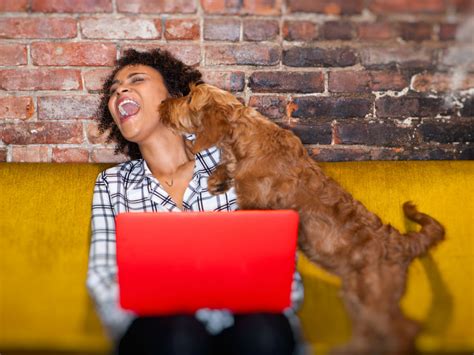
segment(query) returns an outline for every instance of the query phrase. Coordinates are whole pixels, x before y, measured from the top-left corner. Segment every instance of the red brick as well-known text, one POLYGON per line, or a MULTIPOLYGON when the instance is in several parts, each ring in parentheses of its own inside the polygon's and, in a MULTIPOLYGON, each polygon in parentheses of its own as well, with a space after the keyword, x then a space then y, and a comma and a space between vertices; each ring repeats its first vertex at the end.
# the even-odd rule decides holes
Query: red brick
POLYGON ((457 24, 453 24, 445 23, 440 25, 439 34, 439 39, 442 40, 455 40, 458 27, 458 25, 457 24))
POLYGON ((324 76, 322 72, 286 72, 288 71, 281 72, 273 71, 271 72, 255 72, 250 76, 249 85, 253 92, 268 92, 277 93, 290 92, 305 93, 324 92, 324 76))
POLYGON ((117 154, 117 156, 114 152, 114 148, 96 148, 92 150, 91 157, 91 162, 100 163, 120 163, 128 160, 130 159, 126 156, 122 154, 117 154))
POLYGON ((77 34, 77 24, 75 19, 71 18, 61 18, 31 17, 9 18, 0 18, 0 38, 30 38, 34 39, 39 38, 74 38, 77 34))
POLYGON ((161 48, 169 51, 173 55, 177 58, 182 61, 186 64, 192 66, 200 63, 201 59, 201 49, 200 45, 166 45, 161 48))
POLYGON ((375 148, 344 146, 338 146, 334 145, 326 146, 321 145, 314 148, 309 149, 309 153, 312 158, 319 162, 330 162, 353 161, 362 161, 371 160, 370 150, 375 149, 381 149, 379 148, 375 148))
POLYGON ((350 14, 348 15, 358 14, 362 13, 364 6, 364 0, 353 0, 349 1, 345 0, 317 0, 319 1, 311 0, 288 0, 287 7, 289 11, 294 12, 309 12, 324 13, 330 15, 350 14))
POLYGON ((244 40, 249 41, 265 41, 274 40, 278 36, 279 32, 279 25, 277 21, 273 20, 255 20, 252 19, 248 20, 244 20, 243 25, 243 36, 244 40))
POLYGON ((447 121, 432 119, 424 120, 418 128, 418 130, 422 136, 423 141, 428 142, 438 142, 443 144, 462 143, 471 143, 474 139, 474 120, 471 118, 454 118, 447 121))
POLYGON ((27 64, 27 50, 25 45, 17 44, 0 44, 0 65, 7 66, 14 66, 23 65, 27 64))
POLYGON ((0 3, 0 12, 24 12, 28 10, 28 4, 29 0, 2 0, 0 3))
POLYGON ((394 147, 412 145, 416 145, 417 141, 413 138, 415 127, 399 127, 392 123, 386 122, 371 122, 346 120, 348 121, 337 122, 335 135, 340 143, 345 144, 370 145, 390 147, 394 147))
POLYGON ((327 21, 321 26, 320 31, 320 37, 327 40, 348 40, 352 39, 355 35, 355 31, 353 26, 350 22, 336 21, 327 21))
POLYGON ((184 13, 195 13, 197 10, 195 1, 183 0, 117 0, 117 8, 119 12, 132 13, 142 14, 143 13, 154 13, 158 14, 165 13, 175 13, 179 14, 184 13))
MULTIPOLYGON (((319 120, 316 122, 311 122, 299 121, 296 125, 292 125, 288 128, 300 139, 303 144, 330 144, 331 142, 332 131, 331 122, 327 120, 319 120)), ((286 125, 282 126, 285 127, 286 125)))
POLYGON ((193 18, 194 19, 167 19, 165 23, 165 28, 164 37, 168 40, 198 40, 200 37, 200 25, 198 20, 193 18))
POLYGON ((355 65, 359 60, 356 52, 351 48, 342 47, 340 48, 331 48, 305 47, 295 46, 284 50, 282 60, 284 65, 292 67, 345 67, 355 65))
POLYGON ((7 160, 7 149, 5 148, 0 148, 0 162, 6 162, 7 160))
POLYGON ((435 13, 443 13, 446 9, 446 5, 444 0, 416 0, 418 1, 410 0, 369 0, 369 9, 377 14, 385 15, 388 13, 415 13, 419 14, 424 13, 428 14, 435 13))
POLYGON ((228 72, 220 71, 222 72, 212 70, 207 71, 203 71, 203 80, 208 83, 212 85, 216 86, 224 90, 236 92, 243 91, 245 84, 245 76, 244 72, 228 72))
POLYGON ((211 65, 221 64, 236 65, 260 65, 264 66, 275 65, 279 63, 281 55, 280 52, 280 48, 278 45, 248 44, 243 44, 239 45, 231 45, 209 46, 205 46, 205 56, 206 64, 211 65))
POLYGON ((287 100, 285 96, 279 96, 257 95, 251 95, 248 105, 257 109, 260 113, 269 118, 275 120, 281 119, 286 117, 286 112, 287 100))
POLYGON ((408 79, 398 72, 384 71, 374 71, 370 72, 364 71, 338 71, 329 73, 329 91, 341 93, 344 92, 365 92, 391 90, 401 90, 409 85, 408 79))
POLYGON ((156 22, 150 19, 131 17, 103 17, 95 17, 85 18, 80 21, 82 35, 86 38, 95 39, 117 39, 121 40, 128 39, 159 39, 161 36, 161 27, 160 22, 156 22))
POLYGON ((427 40, 431 39, 433 31, 433 25, 426 23, 417 22, 415 23, 401 23, 400 28, 401 38, 407 41, 420 41, 427 40))
POLYGON ((472 14, 472 11, 474 11, 474 1, 472 0, 451 0, 450 2, 452 3, 456 11, 459 13, 465 14, 470 13, 472 14))
POLYGON ((241 23, 240 19, 218 18, 209 18, 204 20, 204 40, 211 40, 234 41, 239 41, 240 37, 240 31, 241 23))
POLYGON ((390 23, 384 22, 376 22, 374 23, 364 22, 358 24, 358 38, 365 40, 386 40, 394 38, 396 35, 396 31, 390 23))
POLYGON ((59 120, 82 119, 88 119, 93 118, 99 103, 99 95, 75 95, 71 96, 47 96, 38 98, 38 120, 59 120))
POLYGON ((281 11, 281 0, 201 0, 201 5, 205 13, 214 14, 240 14, 263 15, 279 15, 281 11))
POLYGON ((243 0, 243 8, 244 14, 257 15, 280 15, 281 11, 281 0, 243 0))
POLYGON ((89 121, 91 122, 86 122, 86 134, 88 142, 92 144, 102 144, 106 143, 108 135, 108 132, 104 132, 103 134, 100 133, 98 129, 98 123, 95 121, 89 121))
POLYGON ((12 146, 12 162, 49 162, 48 151, 48 146, 12 146))
POLYGON ((222 13, 236 13, 240 10, 240 6, 238 6, 236 2, 232 2, 232 1, 227 2, 226 0, 200 0, 202 8, 203 8, 204 12, 213 14, 222 13))
POLYGON ((24 96, 20 97, 10 96, 5 97, 0 97, 0 119, 27 119, 31 118, 35 110, 35 109, 32 97, 24 96))
POLYGON ((199 64, 201 60, 201 46, 198 44, 174 44, 170 45, 168 44, 160 45, 150 43, 148 44, 143 44, 123 45, 121 49, 122 53, 127 49, 133 48, 139 51, 145 51, 157 48, 168 51, 178 59, 182 61, 186 64, 192 66, 199 64))
POLYGON ((329 78, 328 83, 330 92, 371 92, 370 83, 370 77, 368 72, 364 71, 337 71, 329 73, 329 78))
POLYGON ((302 97, 295 97, 293 100, 296 110, 292 112, 292 117, 303 118, 340 118, 363 117, 371 113, 373 104, 373 97, 360 97, 356 98, 346 97, 324 97, 304 96, 302 97))
POLYGON ((0 89, 5 90, 31 91, 34 90, 78 90, 82 89, 80 70, 62 69, 42 69, 6 69, 0 70, 0 89))
POLYGON ((407 76, 395 71, 369 71, 371 89, 374 91, 384 91, 389 90, 400 91, 409 86, 409 81, 407 76))
POLYGON ((105 69, 99 68, 101 69, 94 69, 88 70, 83 72, 83 76, 85 87, 88 91, 98 91, 102 89, 105 80, 110 74, 112 70, 111 68, 103 68, 105 69))
POLYGON ((115 44, 76 42, 43 42, 41 43, 33 43, 31 46, 31 55, 34 65, 59 66, 109 66, 114 64, 117 52, 115 44))
POLYGON ((316 24, 312 22, 308 21, 285 21, 283 25, 282 32, 283 38, 288 41, 312 41, 317 39, 318 33, 316 24))
POLYGON ((425 68, 433 66, 433 49, 426 47, 422 47, 407 45, 392 45, 387 47, 379 47, 373 46, 360 49, 361 62, 366 67, 395 67, 399 66, 405 68, 425 68))
POLYGON ((84 140, 82 123, 78 122, 18 122, 12 123, 0 124, 0 139, 6 144, 26 145, 33 144, 81 144, 84 140))
POLYGON ((53 12, 64 13, 85 13, 108 12, 112 12, 112 4, 111 0, 95 0, 91 1, 63 0, 32 0, 31 7, 33 12, 44 12, 49 13, 53 12))
POLYGON ((427 97, 409 96, 393 97, 385 96, 376 100, 376 113, 377 117, 385 118, 398 117, 402 118, 411 117, 432 117, 441 114, 445 115, 450 113, 449 108, 446 108, 444 104, 444 99, 427 97))
POLYGON ((52 147, 52 162, 59 163, 67 163, 71 162, 80 163, 89 162, 89 150, 82 148, 64 148, 52 147))
POLYGON ((468 117, 473 118, 474 116, 474 97, 470 96, 471 97, 466 97, 462 99, 461 98, 462 106, 460 113, 461 117, 468 117))
POLYGON ((457 79, 453 74, 437 73, 424 73, 422 74, 418 74, 414 77, 413 82, 413 89, 418 92, 444 92, 451 91, 468 90, 474 88, 474 74, 465 74, 457 79))

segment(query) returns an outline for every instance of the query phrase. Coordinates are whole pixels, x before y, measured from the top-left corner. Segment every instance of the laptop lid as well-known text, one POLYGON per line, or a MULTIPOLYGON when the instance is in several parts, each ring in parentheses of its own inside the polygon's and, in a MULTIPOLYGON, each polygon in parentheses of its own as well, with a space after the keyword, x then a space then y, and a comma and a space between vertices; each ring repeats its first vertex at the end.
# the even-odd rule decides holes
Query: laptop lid
POLYGON ((122 213, 116 217, 116 226, 119 297, 122 308, 131 310, 140 315, 160 315, 182 313, 192 313, 201 308, 228 309, 236 313, 259 312, 280 312, 290 305, 291 286, 295 267, 295 257, 298 223, 298 213, 288 210, 269 211, 195 212, 122 213))

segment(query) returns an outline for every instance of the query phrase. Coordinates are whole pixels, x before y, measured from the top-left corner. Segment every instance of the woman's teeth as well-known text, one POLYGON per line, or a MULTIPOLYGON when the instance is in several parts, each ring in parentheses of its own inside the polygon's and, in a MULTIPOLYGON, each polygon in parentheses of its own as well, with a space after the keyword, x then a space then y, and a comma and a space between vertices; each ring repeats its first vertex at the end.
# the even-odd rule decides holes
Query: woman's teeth
POLYGON ((121 117, 127 117, 135 114, 139 111, 140 107, 139 104, 132 100, 127 99, 123 101, 118 105, 119 114, 120 112, 121 117))

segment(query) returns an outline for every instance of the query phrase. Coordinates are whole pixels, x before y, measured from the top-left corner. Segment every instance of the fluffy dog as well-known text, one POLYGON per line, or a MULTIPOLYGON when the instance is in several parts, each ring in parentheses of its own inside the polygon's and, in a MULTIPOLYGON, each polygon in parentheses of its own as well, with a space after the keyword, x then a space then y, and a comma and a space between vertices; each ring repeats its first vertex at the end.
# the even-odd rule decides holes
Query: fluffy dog
POLYGON ((415 206, 408 202, 403 205, 404 214, 411 220, 421 225, 421 231, 402 234, 391 226, 383 224, 379 217, 369 211, 333 180, 325 175, 317 164, 309 155, 299 139, 290 131, 283 129, 260 114, 254 109, 245 106, 230 93, 206 84, 192 85, 189 95, 164 101, 159 108, 161 122, 177 132, 193 133, 197 136, 192 151, 197 152, 214 145, 221 149, 221 163, 208 179, 208 189, 213 193, 222 193, 234 184, 240 209, 292 209, 299 212, 300 222, 299 247, 309 259, 340 278, 342 282, 342 297, 353 324, 353 335, 351 341, 339 351, 346 354, 368 353, 408 354, 414 350, 414 340, 419 328, 417 324, 404 316, 398 304, 405 290, 407 269, 413 259, 424 254, 433 246, 444 239, 444 230, 441 224, 428 215, 418 212, 415 206))

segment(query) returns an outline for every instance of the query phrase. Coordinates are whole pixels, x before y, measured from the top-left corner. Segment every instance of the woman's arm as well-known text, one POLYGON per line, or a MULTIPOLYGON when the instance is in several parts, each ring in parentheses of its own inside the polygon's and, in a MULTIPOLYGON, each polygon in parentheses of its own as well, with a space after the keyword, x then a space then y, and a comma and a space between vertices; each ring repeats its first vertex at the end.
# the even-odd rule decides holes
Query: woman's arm
POLYGON ((293 280, 291 290, 291 309, 296 313, 300 308, 303 302, 304 298, 304 289, 302 280, 301 276, 298 271, 295 270, 294 274, 293 275, 293 280))
POLYGON ((101 173, 97 178, 94 189, 92 206, 91 229, 91 239, 89 259, 87 279, 87 287, 91 296, 95 301, 98 313, 110 336, 114 339, 118 339, 124 333, 134 317, 133 313, 122 310, 118 304, 118 293, 117 274, 115 232, 115 215, 112 206, 105 174, 101 173))

